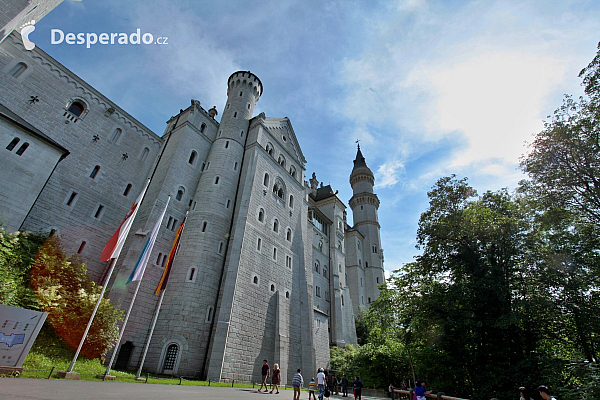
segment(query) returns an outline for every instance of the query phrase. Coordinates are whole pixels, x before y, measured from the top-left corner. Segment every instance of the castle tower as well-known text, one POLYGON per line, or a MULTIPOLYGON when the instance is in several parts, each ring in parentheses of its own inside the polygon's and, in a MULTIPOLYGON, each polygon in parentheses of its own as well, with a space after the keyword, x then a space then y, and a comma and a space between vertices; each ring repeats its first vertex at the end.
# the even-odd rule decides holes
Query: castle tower
POLYGON ((381 248, 380 227, 378 220, 378 210, 380 203, 377 195, 373 193, 374 175, 367 165, 359 145, 354 163, 354 167, 350 176, 350 183, 353 190, 353 197, 348 201, 353 213, 354 229, 358 230, 364 238, 361 255, 363 259, 358 261, 358 267, 352 280, 355 286, 353 304, 356 312, 362 307, 367 307, 379 297, 378 285, 384 283, 383 252, 381 248))
POLYGON ((216 138, 211 147, 193 199, 193 204, 181 239, 180 250, 174 263, 156 330, 155 338, 157 345, 153 357, 158 366, 158 372, 193 376, 204 370, 209 345, 213 342, 214 323, 218 298, 221 292, 221 285, 235 205, 249 124, 256 103, 262 93, 262 84, 256 76, 249 72, 240 71, 231 75, 228 80, 228 97, 216 138), (173 363, 164 362, 171 356, 173 363), (172 367, 167 372, 166 367, 172 367))

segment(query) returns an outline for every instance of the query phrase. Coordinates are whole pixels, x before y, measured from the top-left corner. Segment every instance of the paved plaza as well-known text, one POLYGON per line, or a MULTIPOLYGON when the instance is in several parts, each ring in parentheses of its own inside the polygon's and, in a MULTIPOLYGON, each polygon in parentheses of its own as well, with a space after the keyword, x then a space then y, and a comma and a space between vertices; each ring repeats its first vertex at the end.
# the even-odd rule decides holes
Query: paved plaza
MULTIPOLYGON (((31 379, 0 378, 0 400, 75 400, 102 399, 136 400, 140 399, 161 399, 172 400, 205 399, 217 400, 232 399, 264 400, 268 399, 279 400, 293 400, 293 390, 280 390, 279 395, 262 392, 257 394, 256 389, 246 388, 231 388, 196 386, 160 385, 152 384, 113 382, 31 379)), ((308 399, 308 392, 303 391, 300 399, 304 400, 308 399)), ((371 400, 376 398, 362 396, 363 400, 371 400)), ((332 396, 331 399, 347 399, 337 396, 332 396)))

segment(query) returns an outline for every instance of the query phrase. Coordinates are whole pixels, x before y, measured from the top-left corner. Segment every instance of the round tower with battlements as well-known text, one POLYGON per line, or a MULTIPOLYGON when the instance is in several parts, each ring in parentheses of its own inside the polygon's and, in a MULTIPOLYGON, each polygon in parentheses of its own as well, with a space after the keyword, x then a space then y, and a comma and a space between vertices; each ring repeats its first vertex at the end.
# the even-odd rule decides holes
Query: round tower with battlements
POLYGON ((198 376, 203 369, 209 352, 207 347, 213 342, 214 323, 218 310, 217 302, 219 298, 230 237, 237 193, 244 156, 245 145, 250 121, 254 108, 262 93, 262 84, 258 77, 247 71, 237 71, 228 78, 227 100, 217 134, 208 154, 193 200, 186 225, 181 238, 179 253, 174 261, 156 331, 158 347, 159 371, 165 365, 165 357, 169 357, 169 351, 178 353, 172 357, 179 368, 175 368, 177 375, 198 376))
POLYGON ((358 230, 364 237, 362 255, 364 259, 359 261, 359 269, 364 270, 364 279, 357 282, 363 286, 358 289, 364 293, 364 298, 359 300, 359 305, 367 307, 379 297, 378 285, 384 283, 383 252, 381 248, 380 227, 378 220, 378 210, 380 203, 378 197, 373 191, 375 177, 367 164, 359 146, 354 162, 354 166, 350 176, 350 183, 353 190, 353 195, 349 202, 353 215, 354 228, 358 230))

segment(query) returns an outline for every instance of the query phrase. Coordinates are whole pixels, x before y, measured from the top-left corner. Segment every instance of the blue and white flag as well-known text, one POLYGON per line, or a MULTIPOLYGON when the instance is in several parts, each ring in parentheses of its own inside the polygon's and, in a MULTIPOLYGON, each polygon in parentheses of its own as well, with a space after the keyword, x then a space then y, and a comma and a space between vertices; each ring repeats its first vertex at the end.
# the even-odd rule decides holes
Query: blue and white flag
POLYGON ((140 255, 140 257, 127 282, 128 283, 134 281, 139 281, 142 279, 147 263, 149 259, 157 236, 168 205, 170 200, 170 196, 169 196, 164 208, 153 229, 151 234, 146 243, 140 255))

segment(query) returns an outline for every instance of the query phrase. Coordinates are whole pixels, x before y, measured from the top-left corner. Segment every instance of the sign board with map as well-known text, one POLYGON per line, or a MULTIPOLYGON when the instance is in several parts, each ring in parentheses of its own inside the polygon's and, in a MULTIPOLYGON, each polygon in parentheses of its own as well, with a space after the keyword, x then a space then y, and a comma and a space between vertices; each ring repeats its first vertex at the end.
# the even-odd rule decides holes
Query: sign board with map
POLYGON ((24 361, 40 330, 48 314, 47 313, 15 307, 0 304, 0 367, 20 368, 24 361))

